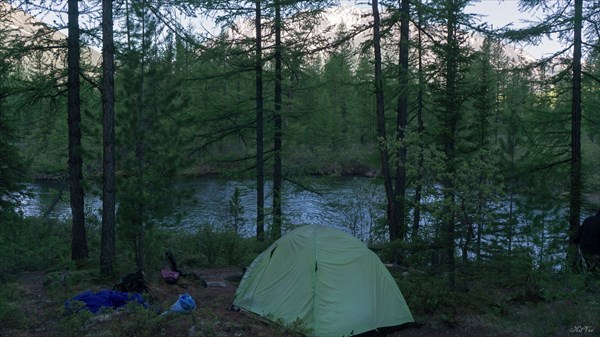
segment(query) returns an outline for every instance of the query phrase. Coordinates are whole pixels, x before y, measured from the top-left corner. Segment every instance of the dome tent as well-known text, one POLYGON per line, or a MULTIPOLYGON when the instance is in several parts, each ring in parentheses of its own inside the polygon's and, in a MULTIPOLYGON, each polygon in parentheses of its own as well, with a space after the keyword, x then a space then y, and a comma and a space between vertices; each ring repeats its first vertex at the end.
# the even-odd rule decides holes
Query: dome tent
POLYGON ((414 321, 403 296, 393 278, 378 257, 361 242, 352 236, 336 228, 314 225, 308 225, 296 229, 283 236, 262 253, 252 262, 240 283, 235 295, 233 305, 271 320, 291 324, 299 320, 313 337, 336 337, 356 335, 379 328, 391 327, 414 321))

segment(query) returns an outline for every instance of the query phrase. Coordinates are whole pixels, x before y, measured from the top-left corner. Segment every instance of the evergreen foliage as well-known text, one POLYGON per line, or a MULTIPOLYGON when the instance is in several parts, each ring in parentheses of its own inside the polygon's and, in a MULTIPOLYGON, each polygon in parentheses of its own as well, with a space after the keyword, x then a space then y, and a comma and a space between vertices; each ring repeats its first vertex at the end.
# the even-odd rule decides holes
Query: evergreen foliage
POLYGON ((115 80, 117 84, 116 96, 124 98, 118 101, 115 109, 119 111, 116 123, 117 145, 117 171, 119 171, 117 197, 119 203, 118 218, 120 237, 131 243, 136 257, 137 269, 145 270, 146 248, 146 236, 150 236, 154 226, 165 216, 172 215, 173 205, 178 199, 173 189, 173 183, 187 160, 190 152, 189 144, 185 143, 190 119, 186 114, 190 95, 183 85, 184 76, 186 70, 182 60, 185 54, 172 35, 167 33, 159 40, 155 38, 162 28, 159 18, 153 15, 151 4, 133 2, 126 9, 126 25, 123 33, 127 36, 125 50, 118 59, 123 65, 115 80))
MULTIPOLYGON (((498 34, 490 34, 476 50, 468 43, 473 18, 465 13, 466 0, 412 1, 409 15, 418 25, 411 30, 407 74, 400 56, 399 2, 383 1, 381 27, 381 71, 375 84, 372 38, 362 44, 351 40, 372 29, 369 22, 358 28, 343 25, 323 29, 321 36, 314 37, 319 15, 332 3, 328 1, 220 1, 162 2, 130 0, 115 4, 115 26, 116 150, 119 255, 134 255, 138 269, 157 260, 149 250, 157 245, 163 227, 177 227, 165 218, 177 219, 176 203, 187 195, 174 192, 174 181, 187 175, 216 173, 229 178, 254 176, 258 150, 264 155, 265 181, 272 181, 276 159, 281 159, 280 180, 307 175, 369 175, 382 185, 380 149, 386 149, 391 173, 402 166, 406 176, 390 174, 390 184, 405 180, 405 192, 391 193, 391 201, 405 201, 398 243, 382 244, 392 237, 383 204, 374 209, 368 235, 360 231, 358 221, 349 220, 351 230, 383 248, 388 258, 408 265, 447 271, 455 288, 476 266, 503 266, 516 258, 526 270, 547 271, 565 267, 568 208, 572 182, 568 165, 572 149, 572 85, 570 55, 536 65, 508 58, 498 34), (244 29, 252 19, 257 2, 261 6, 262 60, 264 145, 257 140, 256 40, 244 29), (212 36, 192 34, 173 15, 217 15, 220 32, 212 36), (275 50, 275 4, 281 10, 281 45, 275 50), (406 99, 406 123, 397 123, 399 99, 406 99), (381 97, 377 111, 376 91, 381 97), (406 224, 414 223, 410 235, 406 224)), ((21 40, 0 47, 0 216, 18 220, 18 202, 23 182, 30 178, 63 179, 67 171, 68 143, 66 69, 48 66, 43 53, 21 40), (23 162, 29 163, 29 171, 25 174, 23 162)), ((586 23, 583 60, 581 147, 582 214, 597 207, 599 151, 597 135, 600 71, 597 33, 586 23)), ((83 64, 81 85, 83 161, 86 194, 94 193, 92 180, 100 181, 102 144, 100 94, 95 82, 98 68, 83 64)), ((207 264, 242 262, 239 224, 256 220, 242 218, 238 193, 222 209, 231 211, 231 221, 215 228, 197 224, 199 247, 207 264)), ((526 31, 508 32, 504 36, 533 39, 560 26, 562 39, 570 42, 574 21, 552 13, 538 25, 526 31)), ((262 221, 273 240, 287 227, 279 212, 262 221)), ((592 23, 598 8, 586 3, 584 18, 592 23)), ((540 1, 521 1, 524 8, 548 5, 540 1)), ((267 188, 264 198, 281 197, 267 188)), ((5 43, 9 31, 2 29, 0 39, 5 43)), ((36 43, 48 42, 47 36, 36 36, 36 43)), ((437 305, 423 303, 425 311, 437 305)), ((348 209, 348 217, 359 218, 348 209)))
MULTIPOLYGON (((17 147, 18 141, 14 128, 14 121, 11 122, 10 116, 14 115, 9 113, 11 107, 6 103, 11 94, 10 84, 13 80, 11 72, 12 65, 8 62, 8 55, 4 49, 0 49, 0 221, 7 220, 6 218, 17 211, 24 187, 22 183, 25 181, 25 171, 23 159, 20 154, 17 147)), ((4 41, 4 32, 0 31, 0 41, 4 41)))

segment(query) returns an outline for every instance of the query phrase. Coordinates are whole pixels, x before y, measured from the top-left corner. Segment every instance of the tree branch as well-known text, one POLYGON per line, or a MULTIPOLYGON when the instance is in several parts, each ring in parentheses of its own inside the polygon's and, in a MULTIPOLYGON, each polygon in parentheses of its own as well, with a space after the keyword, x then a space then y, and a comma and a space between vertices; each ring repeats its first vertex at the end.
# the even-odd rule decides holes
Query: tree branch
POLYGON ((600 78, 596 77, 596 76, 589 73, 585 71, 582 71, 582 74, 588 77, 597 82, 598 82, 599 85, 600 83, 600 78))

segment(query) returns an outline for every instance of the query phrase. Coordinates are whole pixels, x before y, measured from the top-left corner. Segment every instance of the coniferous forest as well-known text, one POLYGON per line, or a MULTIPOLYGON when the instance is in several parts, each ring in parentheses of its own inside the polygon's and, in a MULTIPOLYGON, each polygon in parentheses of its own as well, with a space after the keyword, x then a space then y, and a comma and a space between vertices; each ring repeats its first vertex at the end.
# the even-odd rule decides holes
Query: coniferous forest
POLYGON ((368 178, 382 193, 373 224, 357 224, 372 233, 363 241, 387 264, 417 322, 392 336, 591 336, 600 333, 600 266, 581 255, 577 233, 583 220, 600 210, 600 139, 596 133, 600 119, 600 5, 597 1, 537 0, 500 1, 532 15, 527 25, 495 27, 469 10, 476 0, 387 0, 353 1, 105 0, 29 1, 11 0, 0 3, 0 312, 0 335, 41 336, 120 336, 289 336, 312 335, 298 322, 269 325, 219 312, 231 303, 232 293, 214 294, 190 281, 185 286, 200 302, 194 314, 172 318, 134 307, 123 316, 98 321, 83 313, 66 315, 62 303, 81 290, 111 286, 124 274, 144 270, 153 298, 168 307, 172 300, 158 275, 166 249, 173 249, 183 267, 211 277, 210 271, 228 272, 245 266, 292 227, 282 213, 284 196, 306 189, 318 194, 319 187, 304 181, 312 176, 368 178), (224 179, 251 179, 256 200, 250 234, 241 235, 239 190, 223 206, 231 217, 219 226, 198 223, 192 228, 162 223, 165 217, 175 218, 179 204, 190 201, 192 192, 175 187, 175 182, 208 175, 224 179), (67 199, 72 210, 69 219, 25 216, 21 209, 30 183, 42 180, 57 182, 56 200, 67 199), (538 59, 526 53, 549 36, 563 46, 538 59), (102 199, 101 215, 86 213, 86 197, 95 193, 102 199), (30 296, 43 294, 45 304, 33 303, 30 296), (26 312, 34 304, 36 316, 26 312))

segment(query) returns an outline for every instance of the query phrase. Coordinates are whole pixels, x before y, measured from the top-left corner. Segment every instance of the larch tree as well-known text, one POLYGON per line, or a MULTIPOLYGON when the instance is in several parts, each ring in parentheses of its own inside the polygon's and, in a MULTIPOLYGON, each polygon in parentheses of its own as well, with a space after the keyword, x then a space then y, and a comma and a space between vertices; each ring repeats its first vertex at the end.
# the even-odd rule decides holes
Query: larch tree
POLYGON ((180 36, 174 37, 176 33, 185 34, 176 27, 173 19, 168 17, 170 6, 145 0, 139 1, 128 0, 124 4, 124 47, 118 55, 120 67, 116 77, 116 95, 124 98, 117 102, 115 109, 120 112, 116 118, 117 136, 118 169, 128 173, 117 177, 119 207, 117 212, 119 239, 128 242, 134 254, 137 269, 146 269, 156 256, 148 247, 155 232, 153 228, 167 216, 178 220, 181 216, 173 207, 185 198, 185 192, 178 191, 173 182, 182 169, 188 167, 190 147, 188 136, 192 125, 189 108, 190 90, 182 83, 189 72, 185 62, 187 55, 183 47, 178 43, 180 36))
MULTIPOLYGON (((410 70, 409 66, 410 32, 409 26, 410 20, 410 1, 401 0, 396 2, 398 6, 396 10, 399 14, 400 34, 398 45, 398 69, 396 78, 398 85, 398 91, 396 103, 396 122, 394 126, 392 135, 387 135, 386 125, 384 96, 383 73, 380 74, 382 78, 376 81, 376 106, 378 125, 378 137, 380 144, 380 151, 382 170, 387 201, 386 221, 390 241, 405 239, 408 232, 408 228, 406 223, 407 201, 406 197, 408 183, 407 178, 408 156, 408 149, 406 138, 408 128, 409 112, 410 70), (379 80, 381 84, 381 88, 377 87, 379 80)), ((380 49, 375 52, 375 75, 377 79, 381 61, 381 47, 382 31, 389 29, 382 27, 379 10, 375 8, 376 4, 372 4, 374 20, 374 33, 376 29, 378 36, 374 38, 374 49, 380 49)))
POLYGON ((71 258, 74 260, 80 260, 88 257, 87 237, 85 224, 83 178, 82 166, 81 123, 80 76, 80 54, 79 9, 78 7, 79 1, 75 0, 68 0, 68 97, 69 155, 68 163, 69 167, 70 195, 70 200, 72 216, 72 229, 71 258))
POLYGON ((571 96, 570 117, 570 149, 568 158, 558 158, 554 162, 545 164, 547 168, 569 163, 569 213, 568 224, 569 246, 567 250, 567 261, 574 267, 576 259, 576 249, 573 239, 581 220, 582 195, 583 191, 582 181, 581 126, 583 112, 582 103, 582 76, 585 72, 582 68, 582 58, 586 49, 593 49, 593 41, 597 41, 599 35, 597 26, 598 16, 598 4, 594 2, 586 2, 582 0, 549 2, 538 0, 520 0, 519 5, 522 10, 530 11, 541 9, 545 13, 544 17, 524 29, 508 31, 505 35, 513 40, 523 40, 538 43, 544 35, 555 35, 563 44, 564 48, 541 60, 539 64, 544 66, 559 64, 562 70, 551 76, 552 80, 558 80, 566 78, 566 71, 570 71, 570 92, 571 96))
POLYGON ((410 38, 409 34, 410 14, 410 0, 400 0, 400 24, 399 61, 399 69, 398 73, 399 91, 397 106, 396 139, 397 145, 395 183, 393 214, 392 222, 390 225, 390 240, 399 239, 404 239, 408 231, 406 223, 406 213, 407 209, 406 204, 407 176, 407 157, 406 134, 408 125, 409 105, 409 48, 410 38))
MULTIPOLYGON (((569 247, 568 252, 572 261, 576 260, 575 255, 575 247, 574 238, 578 230, 581 216, 582 182, 581 128, 582 108, 581 102, 582 86, 582 67, 581 63, 582 57, 582 38, 583 0, 574 0, 573 38, 572 84, 571 130, 571 145, 570 168, 570 183, 569 226, 569 247)), ((571 263, 575 265, 576 262, 571 263)))
POLYGON ((262 46, 262 9, 260 0, 255 0, 255 65, 256 119, 256 175, 257 191, 256 189, 257 203, 256 235, 257 241, 264 241, 264 225, 265 219, 264 196, 264 120, 263 83, 263 69, 262 46))
POLYGON ((459 25, 458 16, 461 7, 457 6, 454 0, 446 0, 441 8, 445 16, 445 25, 446 41, 442 48, 445 64, 442 102, 444 106, 441 119, 441 143, 446 160, 444 176, 442 180, 443 192, 443 202, 442 237, 445 253, 445 260, 451 286, 455 283, 455 216, 454 206, 456 202, 456 197, 454 193, 455 184, 453 178, 456 172, 456 151, 457 131, 460 114, 460 103, 457 90, 459 77, 459 42, 457 38, 459 25))
POLYGON ((498 43, 488 38, 484 40, 480 50, 473 53, 472 61, 466 75, 465 84, 471 97, 468 103, 470 109, 464 109, 465 128, 460 137, 466 140, 460 151, 463 158, 457 176, 458 185, 456 190, 460 196, 460 228, 462 235, 459 245, 462 252, 463 265, 467 265, 469 261, 469 254, 472 250, 474 242, 477 257, 481 256, 482 237, 490 222, 494 222, 494 212, 502 187, 501 175, 498 169, 500 165, 500 156, 497 144, 495 140, 499 121, 497 117, 498 95, 499 71, 496 67, 503 55, 497 51, 498 43))
MULTIPOLYGON (((329 4, 329 0, 313 1, 300 0, 296 1, 289 1, 273 0, 273 21, 274 45, 273 49, 274 77, 273 138, 273 197, 271 238, 272 242, 282 235, 282 192, 284 176, 282 160, 283 146, 283 99, 284 81, 283 74, 284 70, 283 65, 285 60, 287 66, 286 70, 290 71, 299 60, 298 56, 308 54, 311 43, 315 44, 321 38, 316 36, 314 41, 309 41, 305 38, 309 33, 315 18, 329 4), (286 15, 286 26, 296 28, 286 30, 286 40, 283 39, 284 29, 284 12, 286 15), (284 51, 288 54, 284 60, 284 51)), ((286 91, 287 99, 291 100, 292 90, 288 87, 286 91)), ((287 110, 291 109, 288 104, 287 110)), ((292 73, 292 77, 297 76, 292 73)))
POLYGON ((388 138, 386 130, 385 115, 385 106, 383 84, 382 57, 381 44, 381 22, 379 4, 377 0, 372 0, 373 29, 374 74, 377 123, 377 134, 379 145, 381 170, 384 180, 384 185, 387 205, 386 208, 386 218, 389 228, 391 241, 396 238, 391 235, 395 235, 396 231, 392 222, 394 218, 394 200, 395 196, 390 165, 390 153, 388 145, 388 138))
MULTIPOLYGON (((10 49, 5 47, 9 45, 8 38, 10 30, 0 27, 0 67, 0 162, 3 163, 0 167, 0 221, 5 222, 9 216, 15 214, 21 198, 24 186, 20 183, 24 180, 25 172, 22 157, 16 144, 17 135, 9 117, 7 99, 13 94, 10 83, 13 81, 14 64, 10 61, 14 60, 16 55, 10 49)), ((4 7, 0 4, 0 21, 9 22, 12 11, 8 6, 4 7)))
POLYGON ((423 10, 421 0, 416 7, 417 17, 417 41, 416 45, 417 53, 417 86, 416 109, 417 129, 416 131, 418 139, 417 150, 416 176, 415 183, 413 218, 411 233, 411 238, 414 242, 418 237, 421 219, 421 206, 423 189, 424 171, 424 153, 425 149, 424 138, 424 122, 423 115, 425 102, 424 91, 426 84, 423 60, 424 56, 423 29, 424 29, 423 10))
POLYGON ((449 284, 454 287, 456 265, 455 256, 458 218, 461 207, 459 200, 457 174, 465 160, 461 147, 461 126, 464 124, 466 101, 469 96, 468 89, 465 84, 465 78, 470 60, 470 51, 466 44, 465 30, 468 20, 463 11, 469 0, 441 0, 431 3, 432 23, 439 28, 432 32, 433 39, 432 53, 438 62, 430 65, 433 80, 429 82, 431 91, 434 96, 436 123, 435 133, 437 146, 443 158, 443 163, 438 178, 441 186, 440 195, 439 236, 438 243, 441 248, 441 259, 447 273, 449 284))
MULTIPOLYGON (((255 124, 255 150, 256 206, 256 239, 262 242, 265 238, 265 143, 264 135, 265 125, 264 113, 265 109, 264 85, 265 79, 264 65, 265 61, 263 56, 265 48, 263 46, 265 38, 262 30, 265 30, 263 18, 265 16, 264 9, 267 5, 265 1, 257 0, 240 1, 225 0, 207 1, 203 3, 206 11, 217 13, 216 21, 232 32, 236 33, 240 32, 239 25, 245 26, 246 20, 250 21, 250 13, 254 13, 254 32, 253 45, 247 43, 249 39, 243 36, 246 32, 242 30, 240 36, 227 36, 231 43, 230 47, 236 50, 230 53, 238 56, 254 53, 255 115, 253 124, 255 124)), ((238 65, 240 74, 247 71, 250 66, 241 61, 231 63, 238 65)), ((241 135, 243 128, 249 128, 245 121, 242 127, 234 126, 241 135)), ((220 133, 217 138, 225 139, 230 134, 226 131, 220 133)), ((223 130, 230 130, 233 128, 225 126, 223 130)), ((272 35, 267 32, 267 38, 272 35)), ((226 116, 231 111, 225 111, 226 116)))
POLYGON ((274 57, 275 68, 274 101, 273 119, 274 127, 274 142, 273 155, 274 159, 273 170, 273 222, 271 228, 271 241, 275 241, 281 236, 282 226, 282 184, 283 180, 282 169, 282 161, 281 157, 282 151, 282 61, 282 42, 281 33, 282 29, 281 4, 281 0, 274 0, 274 9, 275 13, 274 20, 274 32, 275 36, 274 57))
POLYGON ((103 123, 103 171, 102 224, 100 264, 102 274, 110 274, 113 270, 116 254, 116 221, 115 217, 116 193, 115 169, 116 165, 115 142, 115 118, 114 55, 115 49, 113 35, 113 4, 112 0, 102 0, 102 48, 103 64, 102 93, 103 123))

